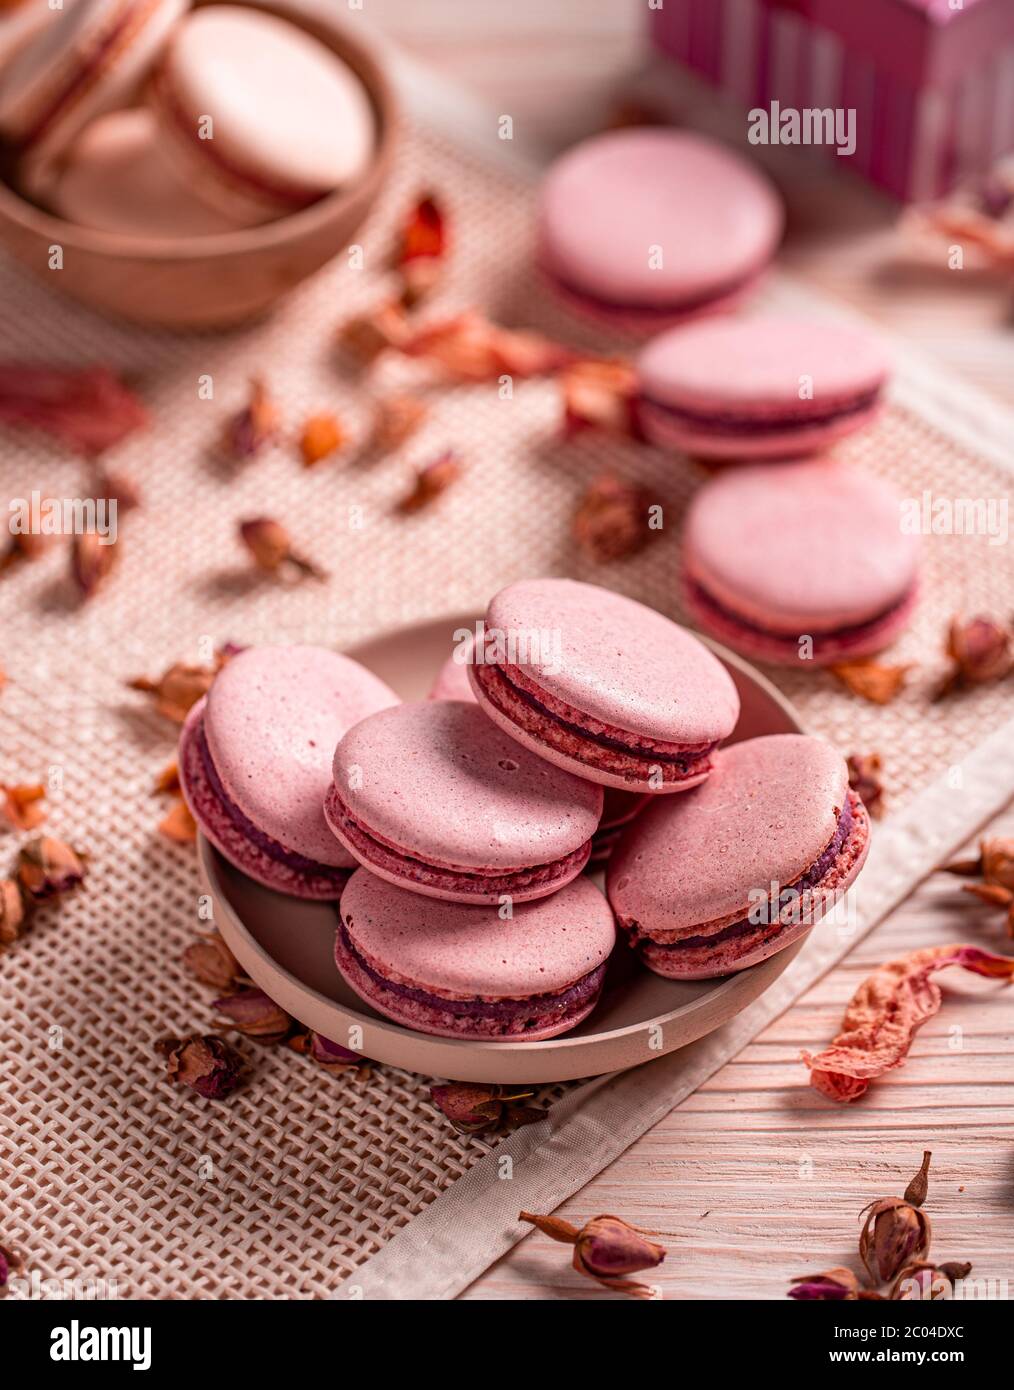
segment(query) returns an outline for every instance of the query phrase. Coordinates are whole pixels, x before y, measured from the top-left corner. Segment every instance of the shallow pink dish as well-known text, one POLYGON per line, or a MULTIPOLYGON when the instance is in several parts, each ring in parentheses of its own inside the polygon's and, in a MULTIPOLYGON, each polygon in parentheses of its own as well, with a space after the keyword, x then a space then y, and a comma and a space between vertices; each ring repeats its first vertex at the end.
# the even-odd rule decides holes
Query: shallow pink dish
MULTIPOLYGON (((761 963, 723 980, 668 981, 643 968, 622 942, 611 960, 601 1001, 591 1015, 571 1033, 542 1042, 479 1042, 425 1035, 379 1016, 344 983, 333 963, 337 917, 332 904, 299 901, 267 890, 230 866, 203 837, 199 837, 199 862, 219 930, 250 977, 301 1023, 375 1060, 425 1074, 458 1080, 534 1084, 579 1078, 627 1068, 686 1045, 722 1026, 767 989, 800 950, 805 937, 761 963)), ((454 631, 474 626, 475 617, 458 615, 386 634, 349 652, 391 686, 404 700, 423 699, 450 650, 454 631)), ((796 713, 782 695, 749 664, 714 643, 708 643, 731 673, 741 698, 741 716, 730 742, 765 734, 803 732, 796 713)))

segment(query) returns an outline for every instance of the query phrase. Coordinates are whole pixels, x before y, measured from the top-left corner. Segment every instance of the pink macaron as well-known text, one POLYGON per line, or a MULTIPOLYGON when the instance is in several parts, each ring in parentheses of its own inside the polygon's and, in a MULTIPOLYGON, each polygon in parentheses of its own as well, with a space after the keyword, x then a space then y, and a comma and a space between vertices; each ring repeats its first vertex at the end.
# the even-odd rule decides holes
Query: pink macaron
POLYGON ((91 119, 128 99, 154 63, 170 31, 188 7, 189 0, 71 0, 16 53, 0 74, 0 133, 19 158, 19 176, 33 194, 46 186, 52 166, 91 119))
POLYGON ((901 527, 901 499, 886 483, 840 461, 818 460, 798 463, 762 464, 725 470, 707 482, 692 498, 683 532, 682 579, 685 605, 699 626, 723 642, 756 659, 787 664, 825 664, 868 655, 888 645, 908 625, 916 602, 918 540, 901 527))
POLYGON ((342 976, 365 1001, 394 1021, 422 1032, 465 1039, 510 1042, 545 1040, 572 1029, 590 1014, 600 996, 608 958, 616 941, 614 918, 604 897, 586 877, 576 879, 551 896, 518 905, 507 919, 494 907, 442 902, 393 886, 363 869, 353 875, 341 899, 335 958, 342 976))
POLYGON ((888 373, 887 358, 874 334, 819 321, 772 317, 712 320, 672 330, 655 338, 638 357, 638 416, 644 434, 652 443, 706 458, 781 459, 814 452, 867 424, 878 411, 888 373))
POLYGON ((174 158, 195 193, 238 223, 254 225, 297 211, 340 189, 347 188, 364 174, 375 148, 376 122, 370 99, 358 76, 311 33, 265 11, 233 5, 208 5, 197 10, 175 28, 151 82, 148 96, 159 120, 168 155, 174 158))
POLYGON ((91 123, 69 149, 49 200, 61 217, 79 225, 146 239, 216 235, 236 229, 229 218, 194 196, 172 162, 165 157, 154 116, 146 108, 138 107, 106 114, 91 123))
POLYGON ((599 784, 641 794, 678 792, 698 784, 709 774, 714 748, 733 731, 740 711, 735 684, 718 659, 690 633, 656 611, 611 591, 566 579, 540 579, 512 584, 493 597, 486 614, 484 643, 469 670, 473 689, 485 713, 523 746, 556 765, 599 784))
POLYGON ((337 899, 355 861, 331 835, 321 808, 331 777, 331 758, 337 741, 353 723, 398 701, 396 695, 380 680, 355 661, 327 649, 310 646, 265 646, 247 648, 228 661, 205 697, 190 712, 181 735, 179 753, 180 780, 187 803, 202 832, 233 865, 267 887, 302 898, 337 899))
POLYGON ((401 705, 364 719, 344 735, 333 754, 333 782, 325 803, 325 816, 335 836, 360 863, 390 882, 449 902, 498 903, 505 898, 520 902, 548 896, 578 875, 585 866, 602 808, 602 789, 555 767, 521 747, 488 720, 475 703, 441 700, 401 705))
POLYGON ((606 132, 583 142, 556 160, 543 181, 539 214, 539 262, 545 273, 570 306, 635 332, 653 332, 687 316, 723 307, 744 292, 770 262, 782 235, 784 216, 781 201, 764 174, 734 151, 706 137, 686 131, 640 128, 606 132))
POLYGON ((593 839, 589 866, 598 869, 606 863, 625 829, 652 800, 650 795, 605 787, 603 814, 593 839))
POLYGON ((849 786, 845 760, 823 741, 803 735, 770 735, 723 748, 708 782, 690 795, 653 802, 619 841, 607 870, 607 894, 621 928, 646 965, 658 974, 675 979, 707 979, 742 970, 787 947, 835 907, 862 867, 869 846, 869 820, 863 802, 849 786))

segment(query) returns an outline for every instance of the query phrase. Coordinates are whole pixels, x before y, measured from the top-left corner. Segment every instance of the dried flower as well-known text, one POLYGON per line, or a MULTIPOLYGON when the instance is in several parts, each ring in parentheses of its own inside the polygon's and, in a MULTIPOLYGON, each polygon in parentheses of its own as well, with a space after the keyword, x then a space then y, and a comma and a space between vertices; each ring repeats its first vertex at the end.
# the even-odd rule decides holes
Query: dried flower
POLYGON ((136 395, 105 367, 68 369, 3 362, 0 366, 0 423, 31 426, 44 430, 83 455, 94 456, 118 443, 147 422, 147 413, 136 395))
POLYGON ((402 304, 411 308, 431 291, 441 276, 448 243, 444 216, 437 200, 431 194, 420 198, 413 207, 399 235, 392 257, 392 265, 402 278, 402 304))
POLYGON ((829 1048, 815 1056, 805 1052, 801 1056, 811 1072, 810 1084, 830 1099, 845 1102, 857 1100, 867 1090, 871 1081, 904 1062, 917 1029, 938 1012, 942 1001, 941 990, 932 977, 936 971, 956 964, 974 973, 1008 982, 1014 979, 1014 960, 968 944, 925 948, 880 966, 857 990, 846 1009, 842 1029, 829 1048))
POLYGON ((608 475, 602 475, 595 480, 581 500, 574 516, 572 528, 577 543, 589 558, 597 563, 603 563, 627 557, 643 549, 651 537, 660 533, 651 529, 648 524, 648 515, 653 499, 646 489, 608 475))
POLYGON ((626 361, 590 359, 573 362, 562 371, 560 379, 564 408, 564 434, 568 437, 589 428, 606 431, 627 438, 640 438, 636 407, 637 380, 633 366, 626 361))
POLYGON ((243 1069, 243 1059, 218 1035, 191 1035, 181 1039, 165 1038, 156 1043, 156 1048, 166 1060, 167 1075, 178 1084, 188 1086, 207 1099, 222 1099, 234 1091, 240 1083, 243 1069))
POLYGON ((927 1215, 899 1198, 886 1198, 871 1204, 862 1213, 866 1218, 860 1237, 859 1248, 860 1257, 874 1283, 883 1283, 892 1280, 904 1265, 927 1254, 931 1237, 931 1226, 927 1215))
POLYGON ((220 935, 215 932, 202 937, 185 948, 183 955, 184 966, 200 981, 220 989, 228 989, 244 977, 239 964, 220 935))
POLYGON ((28 908, 17 882, 12 879, 1 879, 0 884, 0 946, 10 945, 18 938, 25 923, 28 908))
POLYGON ((532 1097, 533 1091, 494 1084, 453 1083, 431 1087, 430 1094, 432 1102, 444 1115, 458 1133, 467 1134, 498 1131, 536 1122, 545 1118, 545 1110, 516 1103, 532 1097))
POLYGON ((369 1065, 367 1059, 313 1031, 298 1032, 288 1039, 288 1045, 294 1050, 309 1057, 325 1070, 334 1074, 339 1074, 347 1070, 359 1068, 369 1065))
POLYGON ((125 475, 102 469, 94 471, 91 486, 95 499, 104 498, 116 502, 118 511, 125 514, 138 508, 141 504, 140 494, 134 481, 125 475))
POLYGON ((957 1280, 966 1278, 972 1267, 969 1262, 947 1262, 939 1266, 926 1262, 912 1262, 901 1269, 897 1276, 888 1296, 890 1300, 920 1300, 937 1301, 952 1298, 954 1285, 957 1280))
POLYGON ((558 1217, 535 1215, 522 1211, 518 1219, 529 1222, 555 1240, 575 1246, 573 1267, 606 1287, 642 1298, 653 1297, 652 1287, 621 1277, 638 1271, 658 1266, 664 1261, 666 1252, 663 1247, 645 1239, 646 1233, 614 1216, 606 1215, 595 1217, 579 1229, 558 1217))
POLYGON ((196 842, 197 829, 195 821, 183 797, 177 796, 170 809, 158 825, 158 832, 171 841, 178 844, 192 844, 196 842))
POLYGON ((347 321, 340 330, 339 339, 340 346, 363 366, 370 366, 384 351, 400 348, 409 338, 409 329, 404 310, 400 305, 391 303, 382 305, 366 314, 357 316, 347 321))
POLYGON ((238 1031, 247 1036, 266 1042, 280 1041, 289 1033, 293 1020, 261 989, 252 986, 222 997, 213 1001, 212 1007, 238 1031))
POLYGON ((82 882, 85 875, 84 865, 73 849, 55 838, 44 836, 31 841, 20 849, 18 859, 17 876, 23 891, 33 900, 41 901, 68 891, 82 882))
POLYGON ((382 398, 377 402, 370 446, 373 451, 379 454, 387 453, 397 448, 417 431, 429 413, 427 405, 421 398, 406 393, 382 398))
POLYGON ((300 575, 320 580, 326 579, 326 573, 304 557, 293 551, 291 539, 286 528, 272 518, 258 517, 242 521, 239 525, 239 535, 258 568, 273 575, 279 575, 291 569, 300 575))
POLYGON ((241 649, 228 644, 217 650, 212 667, 178 662, 172 665, 158 678, 136 677, 127 682, 129 688, 153 695, 157 712, 176 723, 183 724, 191 707, 208 692, 216 674, 234 652, 241 649))
POLYGON ((43 822, 47 813, 42 803, 45 798, 45 787, 41 784, 16 784, 10 785, 0 784, 0 794, 3 798, 2 807, 4 816, 13 828, 20 831, 27 831, 35 828, 43 822))
POLYGON ((493 323, 477 312, 469 310, 448 319, 422 327, 399 345, 403 353, 438 368, 445 377, 458 381, 475 383, 496 380, 502 375, 520 378, 553 373, 572 361, 574 354, 568 349, 536 333, 507 329, 493 323))
POLYGON ((998 681, 1008 675, 1014 664, 1011 633, 1006 627, 989 617, 980 615, 970 620, 953 619, 949 628, 946 651, 953 664, 938 688, 935 698, 940 699, 955 689, 998 681))
POLYGON ((960 875, 981 875, 988 884, 997 885, 1014 892, 1014 837, 988 837, 980 841, 979 855, 973 858, 955 861, 945 866, 943 871, 960 875))
POLYGON ((446 450, 433 461, 421 469, 417 470, 413 490, 401 499, 397 509, 404 514, 411 514, 423 509, 431 503, 460 477, 462 468, 459 458, 452 450, 446 450))
POLYGON ((799 1300, 842 1301, 853 1301, 857 1298, 859 1290, 859 1281, 853 1271, 845 1267, 834 1267, 820 1273, 796 1277, 791 1282, 793 1287, 788 1291, 788 1297, 799 1300))
POLYGON ((849 757, 847 761, 849 785, 858 795, 872 816, 877 817, 883 813, 882 801, 884 788, 881 780, 882 760, 878 753, 856 754, 849 757))
POLYGON ((909 1183, 904 1194, 905 1201, 916 1207, 921 1207, 925 1201, 928 1194, 928 1184, 929 1168, 932 1155, 930 1151, 924 1151, 922 1162, 919 1170, 909 1183))
POLYGON ((888 666, 869 659, 862 659, 848 662, 835 663, 828 668, 851 692, 875 704, 885 705, 891 702, 903 689, 908 671, 913 669, 912 664, 888 666))
POLYGON ((158 775, 154 785, 154 793, 159 794, 179 791, 181 786, 178 763, 176 759, 172 759, 169 763, 165 765, 158 775))
POLYGON ((340 450, 346 442, 346 436, 336 416, 329 412, 322 412, 308 418, 302 428, 299 445, 304 465, 310 467, 340 450))
POLYGON ((95 532, 84 532, 73 535, 71 547, 71 576, 76 586, 84 598, 90 598, 110 575, 117 561, 119 552, 118 543, 107 542, 95 532))
POLYGON ((243 460, 253 457, 266 445, 278 437, 281 420, 280 413, 263 380, 254 377, 249 384, 249 399, 246 405, 229 419, 223 431, 219 444, 221 454, 228 460, 243 460))
POLYGON ((6 548, 0 555, 0 573, 23 561, 32 562, 41 557, 53 538, 34 531, 19 531, 12 534, 6 548))

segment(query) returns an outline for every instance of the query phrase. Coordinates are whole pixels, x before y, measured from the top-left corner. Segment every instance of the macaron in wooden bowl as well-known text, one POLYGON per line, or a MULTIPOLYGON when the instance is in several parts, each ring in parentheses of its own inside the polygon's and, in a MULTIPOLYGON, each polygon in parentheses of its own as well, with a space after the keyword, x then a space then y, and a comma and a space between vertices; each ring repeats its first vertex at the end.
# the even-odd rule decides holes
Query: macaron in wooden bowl
MULTIPOLYGON (((372 155, 365 169, 346 185, 273 220, 200 235, 149 236, 80 225, 39 207, 14 186, 14 149, 1 149, 4 177, 0 184, 0 246, 56 289, 99 310, 145 324, 174 328, 226 327, 258 317, 347 246, 381 190, 390 167, 395 139, 396 103, 382 67, 367 45, 320 0, 243 0, 240 9, 288 21, 331 51, 363 86, 372 113, 375 134, 372 155), (51 270, 52 247, 62 247, 62 269, 51 270)), ((238 0, 211 0, 217 6, 237 7, 238 0)), ((209 0, 194 0, 195 16, 209 0)))

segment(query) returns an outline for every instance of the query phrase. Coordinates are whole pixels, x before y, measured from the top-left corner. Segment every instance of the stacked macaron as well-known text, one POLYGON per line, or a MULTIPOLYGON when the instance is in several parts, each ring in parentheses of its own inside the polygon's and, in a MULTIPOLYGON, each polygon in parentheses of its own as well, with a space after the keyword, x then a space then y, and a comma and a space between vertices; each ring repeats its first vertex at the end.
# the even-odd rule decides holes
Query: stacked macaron
POLYGON ((188 14, 190 0, 70 0, 37 25, 0 71, 0 135, 14 156, 22 190, 66 219, 96 229, 149 238, 206 236, 261 224, 300 210, 361 178, 369 165, 375 142, 375 115, 360 78, 309 31, 263 10, 231 4, 210 4, 188 14))

